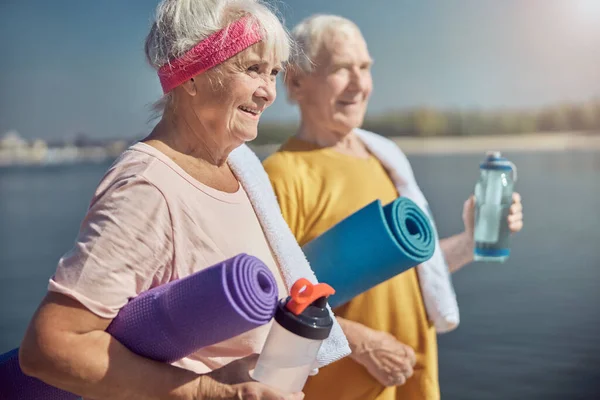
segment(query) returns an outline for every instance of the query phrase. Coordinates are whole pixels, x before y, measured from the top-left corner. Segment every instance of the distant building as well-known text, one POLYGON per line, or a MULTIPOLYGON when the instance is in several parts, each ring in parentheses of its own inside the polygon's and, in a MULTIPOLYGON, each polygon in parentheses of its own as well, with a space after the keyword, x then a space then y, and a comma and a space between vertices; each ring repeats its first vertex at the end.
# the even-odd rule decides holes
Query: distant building
POLYGON ((5 150, 14 150, 23 149, 28 147, 28 143, 19 135, 17 131, 11 130, 13 131, 9 131, 0 137, 0 149, 5 150))
POLYGON ((21 137, 14 129, 0 136, 0 166, 21 165, 41 165, 87 163, 101 163, 115 158, 129 146, 129 142, 124 140, 99 140, 90 138, 83 134, 78 134, 74 140, 68 141, 55 141, 49 142, 39 139, 30 142, 21 137))

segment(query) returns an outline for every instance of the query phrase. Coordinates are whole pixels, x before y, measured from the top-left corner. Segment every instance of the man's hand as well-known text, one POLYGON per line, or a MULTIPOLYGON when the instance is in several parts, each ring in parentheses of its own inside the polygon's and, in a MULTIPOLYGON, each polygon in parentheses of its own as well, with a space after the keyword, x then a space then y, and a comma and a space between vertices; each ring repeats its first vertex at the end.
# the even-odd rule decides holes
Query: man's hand
MULTIPOLYGON (((523 212, 520 193, 514 192, 512 196, 512 202, 508 216, 508 226, 512 234, 518 232, 523 228, 523 212)), ((475 221, 475 198, 472 194, 464 203, 462 216, 466 234, 471 238, 473 238, 475 221)))
POLYGON ((523 206, 522 208, 521 198, 520 194, 515 192, 512 197, 513 198, 513 202, 509 210, 508 220, 509 226, 511 233, 515 233, 521 231, 523 227, 523 206))
POLYGON ((369 373, 383 385, 387 387, 401 385, 405 383, 407 379, 411 377, 413 373, 413 367, 416 362, 416 357, 413 349, 406 345, 398 341, 395 337, 388 333, 371 329, 359 323, 337 317, 349 341, 352 351, 351 358, 366 368, 369 373))

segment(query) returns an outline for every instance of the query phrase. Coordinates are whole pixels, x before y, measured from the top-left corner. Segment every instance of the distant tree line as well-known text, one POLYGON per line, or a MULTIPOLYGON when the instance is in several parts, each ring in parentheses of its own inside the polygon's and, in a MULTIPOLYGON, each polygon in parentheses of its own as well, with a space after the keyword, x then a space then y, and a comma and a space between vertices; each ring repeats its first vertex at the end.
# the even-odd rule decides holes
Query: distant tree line
MULTIPOLYGON (((363 127, 385 136, 422 136, 426 137, 445 136, 462 136, 519 134, 537 132, 584 131, 600 133, 600 98, 588 102, 577 104, 563 104, 532 110, 439 110, 434 108, 422 107, 367 116, 363 127)), ((274 123, 264 122, 259 128, 259 134, 254 144, 281 143, 295 132, 297 123, 274 123)))

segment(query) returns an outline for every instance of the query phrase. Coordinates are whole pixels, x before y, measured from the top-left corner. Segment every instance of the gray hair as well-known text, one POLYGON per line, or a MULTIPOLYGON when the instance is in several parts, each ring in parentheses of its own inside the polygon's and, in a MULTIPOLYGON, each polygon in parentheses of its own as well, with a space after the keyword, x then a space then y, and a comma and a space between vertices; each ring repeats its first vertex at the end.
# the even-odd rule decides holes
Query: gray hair
MULTIPOLYGON (((176 58, 180 57, 201 41, 218 31, 224 28, 232 22, 244 16, 250 16, 249 27, 253 23, 257 23, 260 28, 263 39, 262 43, 265 48, 273 51, 276 59, 286 62, 290 54, 291 40, 285 28, 280 21, 276 12, 264 0, 162 0, 156 9, 155 20, 145 41, 145 52, 148 63, 156 70, 176 58)), ((172 100, 172 92, 165 95, 152 107, 158 114, 162 113, 172 100)), ((218 72, 219 65, 207 73, 218 72)))
POLYGON ((314 66, 313 62, 321 48, 325 39, 334 32, 361 32, 355 23, 341 16, 324 14, 317 14, 303 20, 291 30, 292 39, 295 41, 297 47, 291 56, 288 66, 294 69, 298 69, 305 73, 309 73, 313 70, 314 66))

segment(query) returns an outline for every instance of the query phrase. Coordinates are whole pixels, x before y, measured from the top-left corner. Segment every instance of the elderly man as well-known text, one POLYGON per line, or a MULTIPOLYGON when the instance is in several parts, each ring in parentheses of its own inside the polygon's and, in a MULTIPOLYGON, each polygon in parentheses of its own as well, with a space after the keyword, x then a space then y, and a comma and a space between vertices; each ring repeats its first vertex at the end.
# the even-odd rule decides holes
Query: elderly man
MULTIPOLYGON (((372 62, 365 41, 355 23, 337 16, 317 15, 303 21, 291 32, 301 49, 289 65, 285 81, 290 100, 298 104, 301 112, 301 124, 295 135, 263 163, 277 195, 284 217, 301 245, 320 235, 341 220, 376 199, 388 204, 402 194, 398 180, 415 181, 407 159, 405 170, 399 171, 393 181, 390 173, 374 155, 363 139, 370 136, 392 149, 395 145, 382 137, 357 129, 362 125, 372 87, 371 68, 372 62)), ((318 375, 310 378, 304 390, 307 399, 338 399, 347 400, 436 399, 440 397, 438 375, 436 330, 427 313, 416 269, 412 269, 371 289, 335 310, 353 351, 352 355, 322 369, 318 375)), ((446 275, 457 270, 473 260, 474 201, 471 196, 465 203, 463 211, 464 232, 439 241, 440 257, 446 275)), ((522 229, 522 214, 519 194, 515 194, 508 220, 512 232, 522 229)), ((406 158, 399 149, 394 148, 400 157, 406 158)))

